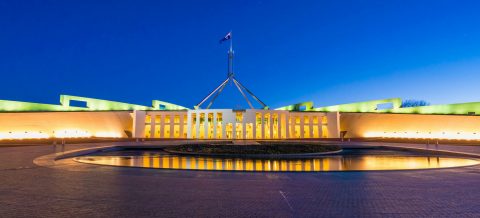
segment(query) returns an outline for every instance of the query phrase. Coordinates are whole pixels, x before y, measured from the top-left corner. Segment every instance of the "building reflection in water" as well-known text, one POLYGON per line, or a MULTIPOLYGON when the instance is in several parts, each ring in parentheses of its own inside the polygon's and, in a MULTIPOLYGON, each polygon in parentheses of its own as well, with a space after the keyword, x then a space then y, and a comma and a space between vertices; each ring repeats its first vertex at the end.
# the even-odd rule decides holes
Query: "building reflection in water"
POLYGON ((450 157, 405 156, 386 156, 376 155, 354 156, 333 156, 303 159, 254 159, 232 158, 206 157, 166 155, 155 153, 145 153, 141 156, 86 156, 74 158, 79 162, 86 163, 117 166, 137 167, 167 169, 173 169, 227 171, 267 171, 279 172, 283 171, 300 172, 331 171, 351 171, 374 170, 387 170, 418 169, 439 168, 463 166, 479 164, 478 160, 450 157))

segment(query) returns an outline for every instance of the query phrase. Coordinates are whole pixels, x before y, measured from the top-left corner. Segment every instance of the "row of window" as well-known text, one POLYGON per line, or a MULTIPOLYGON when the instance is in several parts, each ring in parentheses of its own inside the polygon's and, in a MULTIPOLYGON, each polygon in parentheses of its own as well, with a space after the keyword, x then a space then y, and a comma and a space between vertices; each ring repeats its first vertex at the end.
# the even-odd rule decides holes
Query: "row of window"
POLYGON ((161 127, 163 126, 159 125, 154 125, 152 130, 152 125, 149 124, 145 125, 145 138, 187 138, 187 125, 183 125, 183 130, 180 125, 164 125, 162 129, 161 127))
MULTIPOLYGON (((289 124, 295 123, 296 124, 300 124, 303 118, 303 124, 307 124, 314 123, 312 124, 326 123, 327 121, 326 116, 306 115, 299 115, 301 116, 292 115, 289 120, 289 124)), ((264 113, 262 118, 262 113, 256 113, 256 124, 261 124, 262 122, 265 124, 269 124, 270 120, 275 126, 279 120, 279 114, 282 121, 286 120, 286 114, 268 113, 264 113)), ((212 124, 215 118, 214 113, 199 113, 199 120, 200 126, 206 121, 212 124)), ((243 122, 244 116, 244 112, 235 112, 235 122, 243 122)), ((221 123, 223 120, 223 113, 216 113, 216 119, 217 123, 221 123)), ((197 122, 197 113, 192 113, 192 124, 197 122)))
MULTIPOLYGON (((152 123, 152 118, 154 119, 154 123, 158 123, 157 124, 161 123, 161 119, 163 118, 163 122, 166 124, 167 124, 171 123, 172 119, 171 119, 173 116, 173 123, 178 124, 182 121, 180 119, 182 115, 146 115, 145 118, 145 123, 148 124, 152 123)), ((188 118, 187 120, 187 115, 183 115, 183 123, 186 124, 187 124, 188 118)))

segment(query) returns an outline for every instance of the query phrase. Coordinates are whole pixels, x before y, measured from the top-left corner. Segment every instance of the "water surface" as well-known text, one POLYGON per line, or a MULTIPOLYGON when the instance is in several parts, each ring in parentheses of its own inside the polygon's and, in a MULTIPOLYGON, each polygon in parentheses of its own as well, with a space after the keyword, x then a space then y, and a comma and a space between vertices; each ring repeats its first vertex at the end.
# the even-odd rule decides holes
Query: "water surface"
POLYGON ((166 169, 197 170, 226 171, 237 171, 294 172, 339 171, 357 171, 380 170, 398 170, 429 169, 468 166, 475 165, 480 163, 478 160, 464 158, 440 156, 420 156, 410 152, 393 151, 389 150, 361 149, 351 149, 343 152, 338 155, 326 156, 303 159, 265 159, 243 158, 208 157, 198 156, 188 156, 172 155, 161 151, 137 150, 130 150, 105 153, 100 153, 96 155, 78 157, 73 160, 84 163, 115 166, 166 169))

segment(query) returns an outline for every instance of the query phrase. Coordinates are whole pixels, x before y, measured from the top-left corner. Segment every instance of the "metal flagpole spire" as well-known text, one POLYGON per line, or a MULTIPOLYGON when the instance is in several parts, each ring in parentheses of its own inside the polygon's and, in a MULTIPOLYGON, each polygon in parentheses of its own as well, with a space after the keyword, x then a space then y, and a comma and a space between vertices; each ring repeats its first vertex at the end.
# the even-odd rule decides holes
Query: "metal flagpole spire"
POLYGON ((247 92, 256 101, 263 106, 263 109, 268 109, 268 106, 263 103, 260 99, 238 81, 235 77, 233 67, 233 60, 234 56, 233 43, 232 31, 229 31, 225 37, 220 40, 220 44, 221 43, 228 40, 230 41, 230 47, 228 53, 228 63, 227 78, 216 88, 205 97, 201 102, 194 106, 195 109, 199 109, 202 104, 206 102, 209 98, 213 96, 208 105, 206 109, 209 109, 216 99, 224 89, 227 84, 231 81, 237 88, 247 102, 251 109, 255 109, 248 98, 246 94, 247 92))
POLYGON ((233 51, 233 38, 232 29, 230 32, 230 51, 233 51))
POLYGON ((233 45, 233 38, 232 31, 230 31, 229 34, 230 48, 228 54, 228 73, 227 75, 230 79, 234 74, 233 69, 233 60, 234 56, 233 45))

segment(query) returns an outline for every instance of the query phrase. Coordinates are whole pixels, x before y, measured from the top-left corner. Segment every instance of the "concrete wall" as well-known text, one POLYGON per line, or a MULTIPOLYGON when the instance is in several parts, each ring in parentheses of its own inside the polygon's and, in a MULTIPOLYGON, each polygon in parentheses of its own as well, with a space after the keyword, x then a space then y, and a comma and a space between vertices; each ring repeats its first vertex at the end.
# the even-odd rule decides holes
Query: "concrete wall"
POLYGON ((133 119, 133 126, 132 137, 135 138, 143 138, 145 135, 145 121, 146 113, 145 111, 141 111, 135 110, 132 117, 133 119))
POLYGON ((52 137, 56 135, 75 136, 87 135, 101 137, 127 137, 124 130, 132 131, 132 127, 133 119, 130 111, 122 111, 120 112, 40 112, 18 113, 0 113, 0 137, 7 138, 12 136, 31 135, 43 134, 52 137))
POLYGON ((456 115, 431 115, 409 114, 387 114, 365 113, 341 113, 340 118, 340 131, 348 131, 345 137, 382 137, 382 135, 386 137, 415 138, 440 138, 463 139, 475 139, 480 138, 480 116, 456 115))
POLYGON ((340 138, 340 120, 341 120, 339 112, 328 112, 326 116, 327 116, 327 124, 328 134, 328 138, 340 138))
MULTIPOLYGON (((319 117, 327 116, 327 124, 328 137, 333 138, 338 137, 338 130, 347 132, 346 137, 388 137, 411 138, 436 138, 459 139, 480 139, 480 116, 456 115, 436 115, 402 114, 354 113, 336 113, 307 112, 287 113, 287 120, 297 115, 305 116, 313 113, 319 117)), ((144 137, 145 131, 145 114, 153 115, 171 113, 169 112, 153 112, 137 111, 137 120, 132 119, 134 111, 117 111, 115 112, 54 112, 0 113, 0 138, 29 138, 23 136, 34 136, 30 138, 49 137, 72 137, 84 135, 88 137, 92 136, 103 137, 127 137, 125 130, 130 131, 137 137, 144 137), (132 131, 135 124, 138 128, 136 132, 132 131)), ((255 123, 255 110, 249 111, 244 116, 244 123, 255 123)), ((224 115, 224 123, 235 122, 234 113, 230 110, 231 116, 224 115)), ((184 133, 190 130, 193 124, 189 122, 188 129, 181 129, 184 133)), ((287 133, 291 131, 286 131, 288 138, 294 138, 287 133)), ((186 114, 186 111, 175 113, 186 114)), ((218 112, 216 111, 204 111, 208 112, 218 112)), ((286 126, 287 129, 292 127, 286 126)))

